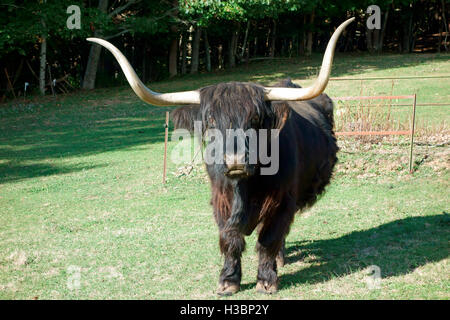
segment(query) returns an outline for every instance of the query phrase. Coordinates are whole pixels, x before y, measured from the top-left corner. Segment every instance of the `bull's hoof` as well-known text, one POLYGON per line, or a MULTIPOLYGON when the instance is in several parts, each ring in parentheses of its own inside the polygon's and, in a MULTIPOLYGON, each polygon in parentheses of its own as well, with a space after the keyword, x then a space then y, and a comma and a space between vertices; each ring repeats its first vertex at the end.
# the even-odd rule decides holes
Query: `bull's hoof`
POLYGON ((266 281, 258 281, 256 287, 256 291, 259 293, 269 294, 273 294, 277 293, 278 289, 278 284, 276 283, 270 284, 266 281))
POLYGON ((229 281, 224 281, 223 283, 219 283, 219 287, 217 293, 220 296, 230 296, 239 291, 240 287, 240 285, 235 283, 227 282, 229 281))

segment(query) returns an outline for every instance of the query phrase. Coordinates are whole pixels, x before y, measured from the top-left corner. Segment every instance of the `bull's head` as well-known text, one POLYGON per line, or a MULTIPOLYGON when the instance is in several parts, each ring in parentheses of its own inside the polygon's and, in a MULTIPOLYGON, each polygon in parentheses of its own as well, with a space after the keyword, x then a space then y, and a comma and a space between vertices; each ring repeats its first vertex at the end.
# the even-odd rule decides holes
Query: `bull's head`
MULTIPOLYGON (((214 129, 219 131, 225 139, 223 145, 223 161, 215 171, 222 173, 231 178, 237 178, 254 175, 259 165, 259 160, 250 162, 249 152, 250 147, 249 142, 250 137, 246 134, 240 144, 234 141, 240 137, 229 135, 239 129, 245 133, 257 132, 261 129, 270 129, 277 128, 280 123, 277 110, 273 107, 271 101, 299 101, 312 99, 320 95, 325 89, 329 79, 335 49, 338 38, 343 31, 355 18, 347 20, 338 27, 332 36, 327 46, 318 78, 314 82, 311 86, 303 88, 297 87, 263 87, 258 85, 245 83, 223 83, 191 91, 167 93, 157 93, 145 86, 139 78, 123 54, 109 42, 96 38, 88 38, 87 40, 98 43, 106 48, 115 56, 132 88, 141 99, 150 104, 160 106, 174 106, 186 104, 200 105, 198 118, 202 123, 204 132, 214 129)), ((270 145, 270 135, 266 135, 267 139, 266 143, 270 145)), ((260 138, 257 143, 259 148, 260 138)))

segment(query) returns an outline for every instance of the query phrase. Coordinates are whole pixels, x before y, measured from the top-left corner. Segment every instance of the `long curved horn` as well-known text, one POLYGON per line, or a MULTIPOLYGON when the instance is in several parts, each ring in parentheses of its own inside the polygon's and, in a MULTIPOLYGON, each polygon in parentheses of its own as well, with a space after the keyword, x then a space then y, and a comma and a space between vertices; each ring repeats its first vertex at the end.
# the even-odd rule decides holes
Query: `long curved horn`
POLYGON ((107 41, 97 38, 87 38, 87 40, 101 45, 110 51, 114 55, 122 69, 130 85, 136 94, 144 101, 150 104, 158 106, 165 106, 185 104, 200 104, 200 95, 198 91, 190 91, 167 93, 158 93, 151 90, 143 84, 126 58, 116 47, 107 41))
POLYGON ((285 88, 275 87, 271 88, 267 87, 265 89, 265 100, 291 101, 306 100, 314 98, 321 94, 326 88, 330 75, 336 44, 339 37, 348 24, 350 24, 355 18, 353 17, 342 23, 334 32, 327 46, 318 78, 315 81, 311 86, 303 88, 285 88))

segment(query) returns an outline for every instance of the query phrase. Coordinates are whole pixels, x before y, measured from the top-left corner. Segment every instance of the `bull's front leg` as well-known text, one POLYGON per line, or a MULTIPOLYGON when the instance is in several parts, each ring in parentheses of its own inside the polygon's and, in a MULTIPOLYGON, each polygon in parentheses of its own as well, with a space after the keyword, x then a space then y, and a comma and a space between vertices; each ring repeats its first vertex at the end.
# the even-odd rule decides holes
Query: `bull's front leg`
POLYGON ((245 243, 243 231, 247 228, 248 220, 248 196, 247 183, 244 181, 236 181, 233 186, 233 196, 231 209, 231 213, 226 221, 219 222, 220 236, 220 248, 225 260, 224 265, 220 274, 218 295, 230 295, 235 293, 240 289, 241 275, 242 277, 241 266, 241 255, 245 248, 245 243))
POLYGON ((260 230, 257 245, 257 249, 259 256, 259 260, 256 290, 259 292, 269 294, 276 293, 278 289, 277 262, 279 266, 284 266, 284 246, 285 238, 289 230, 289 227, 293 220, 296 209, 295 202, 291 196, 286 195, 278 208, 268 215, 264 221, 260 230))

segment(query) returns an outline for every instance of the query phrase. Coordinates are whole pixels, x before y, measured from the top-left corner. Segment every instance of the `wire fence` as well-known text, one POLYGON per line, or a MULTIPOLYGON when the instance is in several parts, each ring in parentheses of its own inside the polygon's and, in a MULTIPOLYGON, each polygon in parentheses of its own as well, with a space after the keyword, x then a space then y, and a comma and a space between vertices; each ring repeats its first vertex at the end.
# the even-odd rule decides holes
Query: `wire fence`
POLYGON ((394 131, 390 130, 368 131, 340 131, 336 132, 336 136, 368 136, 379 135, 377 136, 386 135, 409 135, 410 137, 409 167, 409 172, 412 173, 414 168, 412 167, 413 161, 413 154, 414 136, 415 128, 416 108, 417 94, 411 95, 382 96, 356 96, 338 97, 330 98, 334 101, 352 101, 371 100, 390 100, 411 99, 411 123, 410 130, 400 130, 394 131))

